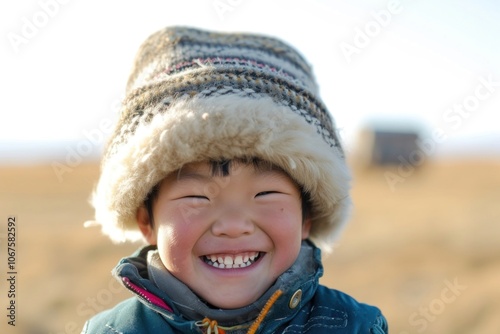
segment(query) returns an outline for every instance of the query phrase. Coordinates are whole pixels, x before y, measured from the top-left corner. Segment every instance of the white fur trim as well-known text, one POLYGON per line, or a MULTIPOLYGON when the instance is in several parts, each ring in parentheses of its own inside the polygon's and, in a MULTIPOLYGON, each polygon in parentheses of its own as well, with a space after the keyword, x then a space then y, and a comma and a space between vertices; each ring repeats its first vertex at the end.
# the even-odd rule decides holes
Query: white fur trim
POLYGON ((288 107, 278 105, 268 97, 258 99, 230 95, 208 98, 196 98, 178 101, 165 112, 156 114, 149 124, 140 124, 133 135, 129 135, 127 143, 121 144, 116 153, 103 161, 101 176, 91 201, 96 211, 96 221, 101 224, 103 232, 117 242, 138 240, 142 238, 136 222, 136 212, 153 186, 169 174, 187 163, 212 159, 254 156, 272 162, 285 170, 310 193, 314 214, 310 237, 322 250, 329 251, 333 241, 347 218, 350 206, 349 187, 350 176, 345 161, 334 148, 329 147, 313 125, 307 123, 304 118, 296 114, 288 107))

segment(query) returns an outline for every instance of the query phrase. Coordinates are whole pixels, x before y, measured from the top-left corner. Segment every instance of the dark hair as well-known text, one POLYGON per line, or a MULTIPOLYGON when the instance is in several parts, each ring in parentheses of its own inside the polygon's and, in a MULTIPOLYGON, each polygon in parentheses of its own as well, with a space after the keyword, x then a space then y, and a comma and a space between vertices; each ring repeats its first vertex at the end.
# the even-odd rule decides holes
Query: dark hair
POLYGON ((150 190, 144 201, 144 205, 147 211, 151 227, 154 228, 153 207, 154 202, 155 202, 158 197, 159 190, 161 182, 157 184, 150 190))
MULTIPOLYGON (((251 163, 256 170, 279 170, 287 174, 283 169, 267 161, 256 158, 241 158, 239 159, 229 160, 227 159, 215 161, 210 161, 211 174, 214 176, 225 177, 230 175, 231 164, 235 162, 247 165, 251 163)), ((161 182, 153 187, 144 200, 144 204, 149 216, 151 227, 154 227, 153 212, 153 205, 158 197, 159 190, 161 182)), ((304 190, 299 185, 300 192, 303 223, 308 218, 311 212, 311 207, 310 194, 304 190)))

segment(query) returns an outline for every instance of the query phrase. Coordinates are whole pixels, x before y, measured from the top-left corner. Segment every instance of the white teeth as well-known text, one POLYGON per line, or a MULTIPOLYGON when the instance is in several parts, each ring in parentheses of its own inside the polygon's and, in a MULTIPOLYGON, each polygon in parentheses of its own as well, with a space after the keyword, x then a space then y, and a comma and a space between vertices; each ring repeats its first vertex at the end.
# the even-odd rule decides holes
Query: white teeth
POLYGON ((230 255, 224 255, 226 256, 218 255, 208 255, 204 257, 205 262, 213 266, 213 267, 222 269, 229 268, 227 269, 234 268, 243 268, 251 265, 259 256, 259 252, 254 252, 250 253, 246 253, 242 255, 237 255, 234 257, 230 255))

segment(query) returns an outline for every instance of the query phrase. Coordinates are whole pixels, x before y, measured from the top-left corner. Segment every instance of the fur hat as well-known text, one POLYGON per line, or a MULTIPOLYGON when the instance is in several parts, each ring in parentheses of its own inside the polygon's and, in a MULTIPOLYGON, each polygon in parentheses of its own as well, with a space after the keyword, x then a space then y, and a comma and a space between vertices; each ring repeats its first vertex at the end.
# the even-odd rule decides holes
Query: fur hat
POLYGON ((101 175, 92 199, 96 212, 96 222, 102 226, 102 231, 115 241, 138 240, 142 237, 136 222, 136 213, 153 187, 170 173, 191 162, 248 157, 254 157, 271 162, 284 170, 310 194, 312 205, 312 223, 310 239, 327 252, 334 238, 347 217, 350 206, 349 187, 350 176, 335 126, 326 108, 318 96, 318 90, 310 67, 296 50, 279 40, 269 37, 249 34, 217 33, 182 27, 170 27, 151 35, 139 49, 129 81, 118 124, 105 150, 101 168, 101 175))

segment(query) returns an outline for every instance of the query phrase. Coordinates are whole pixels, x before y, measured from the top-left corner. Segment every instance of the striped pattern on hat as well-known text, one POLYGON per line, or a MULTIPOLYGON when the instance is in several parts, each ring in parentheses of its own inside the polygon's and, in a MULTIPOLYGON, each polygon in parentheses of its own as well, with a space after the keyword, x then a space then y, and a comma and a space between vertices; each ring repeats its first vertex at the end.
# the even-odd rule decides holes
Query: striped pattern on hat
POLYGON ((96 210, 96 220, 114 241, 135 240, 141 238, 135 219, 137 209, 155 184, 187 163, 206 160, 254 157, 269 161, 281 167, 311 195, 313 218, 311 239, 326 250, 344 222, 350 206, 349 191, 350 178, 334 123, 321 99, 310 67, 298 52, 286 44, 271 37, 247 34, 216 33, 189 28, 171 27, 160 31, 150 36, 140 48, 127 85, 127 92, 116 129, 109 142, 103 159, 101 177, 94 193, 93 204, 96 210))

